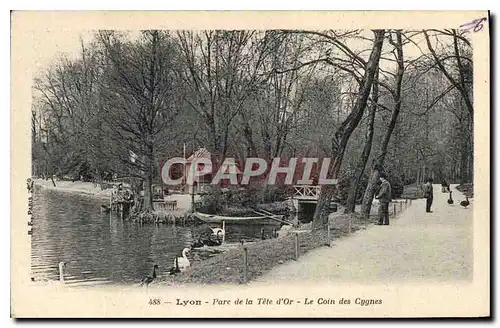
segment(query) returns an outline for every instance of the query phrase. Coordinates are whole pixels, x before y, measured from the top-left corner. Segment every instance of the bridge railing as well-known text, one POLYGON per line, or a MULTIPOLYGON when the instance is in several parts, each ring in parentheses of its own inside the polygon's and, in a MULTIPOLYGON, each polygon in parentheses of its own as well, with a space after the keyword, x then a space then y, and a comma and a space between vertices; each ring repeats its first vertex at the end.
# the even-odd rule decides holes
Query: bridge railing
POLYGON ((294 185, 293 188, 293 197, 312 197, 317 198, 320 196, 321 188, 320 186, 304 185, 294 185))

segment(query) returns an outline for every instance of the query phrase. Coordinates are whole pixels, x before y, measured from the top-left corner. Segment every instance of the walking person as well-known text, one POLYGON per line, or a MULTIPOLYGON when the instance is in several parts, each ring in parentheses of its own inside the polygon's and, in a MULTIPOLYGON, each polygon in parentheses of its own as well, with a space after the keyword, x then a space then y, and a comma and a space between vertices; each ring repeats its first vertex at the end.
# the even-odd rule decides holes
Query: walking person
POLYGON ((389 211, 388 207, 392 199, 392 193, 391 186, 387 179, 386 173, 380 173, 381 186, 378 194, 375 198, 379 200, 379 208, 378 217, 379 215, 378 225, 389 225, 389 211))
POLYGON ((433 184, 432 186, 433 179, 431 178, 429 178, 424 186, 424 196, 426 199, 426 212, 428 213, 432 213, 431 206, 432 206, 433 198, 433 184))

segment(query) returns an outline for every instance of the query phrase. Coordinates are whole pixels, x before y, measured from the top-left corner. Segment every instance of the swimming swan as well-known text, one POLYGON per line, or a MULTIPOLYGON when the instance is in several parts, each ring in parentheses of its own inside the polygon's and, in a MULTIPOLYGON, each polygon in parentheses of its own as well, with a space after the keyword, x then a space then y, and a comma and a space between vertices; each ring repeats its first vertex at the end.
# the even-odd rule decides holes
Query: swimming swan
POLYGON ((188 267, 190 266, 190 262, 188 258, 187 257, 187 253, 191 251, 190 250, 189 248, 184 248, 182 252, 182 257, 178 257, 175 259, 173 264, 175 268, 178 265, 179 270, 183 271, 188 267), (176 261, 177 259, 177 263, 176 261))

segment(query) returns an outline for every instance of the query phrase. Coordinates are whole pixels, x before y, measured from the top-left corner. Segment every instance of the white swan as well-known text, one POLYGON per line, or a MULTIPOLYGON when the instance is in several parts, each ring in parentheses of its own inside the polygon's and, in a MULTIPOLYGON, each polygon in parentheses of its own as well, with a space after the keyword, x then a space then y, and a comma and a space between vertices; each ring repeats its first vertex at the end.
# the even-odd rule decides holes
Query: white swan
MULTIPOLYGON (((191 251, 190 250, 189 248, 184 248, 182 252, 182 257, 177 257, 178 266, 181 271, 185 270, 186 268, 190 266, 190 262, 188 258, 187 257, 187 253, 191 251)), ((174 267, 176 267, 177 263, 176 264, 176 259, 174 259, 174 267)))
POLYGON ((221 238, 225 237, 225 230, 224 230, 220 228, 212 228, 212 231, 215 236, 220 239, 223 239, 221 238))
POLYGON ((222 241, 222 243, 224 242, 225 238, 225 221, 223 221, 222 224, 222 228, 211 228, 211 229, 213 233, 217 238, 218 239, 222 241))
POLYGON ((62 284, 64 281, 64 268, 66 265, 66 263, 62 261, 60 262, 59 263, 59 280, 62 284))

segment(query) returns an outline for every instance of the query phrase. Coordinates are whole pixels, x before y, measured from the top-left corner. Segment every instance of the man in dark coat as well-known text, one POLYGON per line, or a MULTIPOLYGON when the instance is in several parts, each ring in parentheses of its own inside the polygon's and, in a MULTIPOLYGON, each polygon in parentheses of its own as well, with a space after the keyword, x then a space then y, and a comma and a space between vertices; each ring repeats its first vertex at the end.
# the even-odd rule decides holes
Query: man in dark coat
POLYGON ((379 218, 378 225, 389 225, 389 212, 388 208, 390 203, 392 199, 392 193, 391 186, 387 179, 386 173, 380 173, 380 178, 381 184, 379 192, 375 198, 379 200, 379 218))
POLYGON ((426 212, 428 213, 432 213, 431 206, 432 206, 433 198, 433 189, 432 182, 433 182, 432 178, 429 178, 426 184, 424 184, 424 196, 426 199, 426 212))

